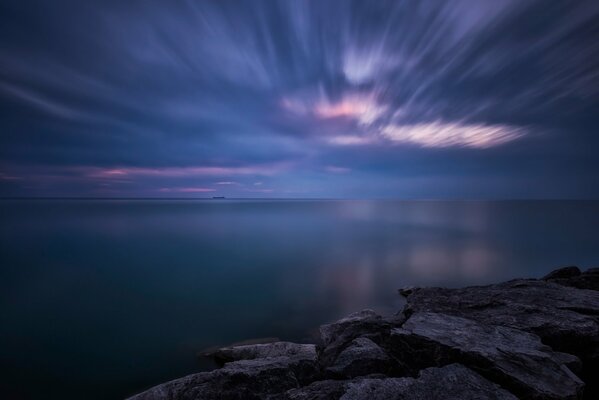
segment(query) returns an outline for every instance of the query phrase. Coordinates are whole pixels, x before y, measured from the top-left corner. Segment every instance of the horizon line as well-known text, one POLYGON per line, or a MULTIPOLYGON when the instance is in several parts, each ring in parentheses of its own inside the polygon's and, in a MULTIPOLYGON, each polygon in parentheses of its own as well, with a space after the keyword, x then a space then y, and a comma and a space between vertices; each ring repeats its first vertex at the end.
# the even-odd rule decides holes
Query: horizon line
POLYGON ((212 197, 148 197, 134 196, 114 197, 100 196, 96 197, 92 196, 11 196, 1 197, 0 195, 0 200, 102 200, 106 201, 115 200, 187 200, 191 201, 196 200, 315 200, 360 201, 599 201, 599 198, 588 198, 574 197, 552 198, 529 197, 483 198, 411 198, 389 197, 358 198, 344 197, 225 197, 218 196, 212 197))

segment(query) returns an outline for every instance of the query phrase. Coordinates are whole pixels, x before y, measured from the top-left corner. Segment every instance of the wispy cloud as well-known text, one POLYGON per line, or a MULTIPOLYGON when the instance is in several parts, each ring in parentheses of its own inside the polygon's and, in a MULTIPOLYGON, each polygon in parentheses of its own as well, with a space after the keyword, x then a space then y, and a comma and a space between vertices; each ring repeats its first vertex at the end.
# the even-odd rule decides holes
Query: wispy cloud
MULTIPOLYGON (((536 183, 552 170, 551 193, 599 195, 599 186, 587 182, 599 174, 597 105, 599 101, 598 17, 599 2, 592 0, 569 2, 535 0, 457 1, 249 1, 123 2, 55 0, 51 2, 9 2, 0 14, 0 116, 2 120, 0 194, 91 193, 101 185, 113 191, 155 193, 161 188, 212 188, 238 194, 262 181, 267 190, 340 196, 387 194, 401 196, 406 186, 397 182, 427 175, 439 184, 415 185, 426 198, 446 194, 458 186, 441 183, 501 176, 504 183, 535 160, 530 179, 536 183), (352 173, 337 172, 329 166, 341 166, 352 173)), ((504 184, 506 198, 520 186, 504 184)))
POLYGON ((515 140, 524 135, 526 131, 522 128, 498 125, 447 123, 436 121, 437 122, 409 125, 389 125, 382 130, 382 135, 392 141, 398 143, 405 143, 419 145, 425 147, 434 147, 438 148, 459 146, 460 147, 479 148, 483 149, 500 145, 515 140))
POLYGON ((213 188, 199 187, 178 187, 170 188, 172 187, 169 187, 165 188, 160 188, 159 191, 165 193, 206 193, 213 192, 217 191, 213 188))

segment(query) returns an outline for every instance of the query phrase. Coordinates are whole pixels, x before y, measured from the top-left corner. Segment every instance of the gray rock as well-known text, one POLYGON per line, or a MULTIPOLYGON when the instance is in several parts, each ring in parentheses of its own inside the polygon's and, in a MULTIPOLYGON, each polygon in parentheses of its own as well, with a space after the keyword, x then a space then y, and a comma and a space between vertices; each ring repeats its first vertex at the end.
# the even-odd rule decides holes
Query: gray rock
POLYGON ((548 274, 541 279, 545 280, 560 279, 575 277, 578 276, 582 273, 579 268, 575 266, 570 266, 566 267, 563 267, 553 271, 548 274))
POLYGON ((568 287, 547 281, 537 280, 515 280, 499 284, 458 289, 423 288, 408 297, 404 312, 407 316, 417 312, 434 312, 463 317, 485 324, 508 326, 537 334, 543 342, 558 350, 579 356, 583 361, 590 361, 593 365, 599 358, 599 292, 568 287))
POLYGON ((439 368, 430 368, 422 371, 417 379, 411 378, 392 378, 375 380, 371 379, 349 383, 347 392, 339 399, 344 400, 429 400, 433 399, 456 400, 483 400, 487 399, 502 400, 516 400, 517 398, 497 385, 490 382, 471 370, 459 364, 454 364, 439 368))
POLYGON ((265 399, 268 395, 279 393, 308 384, 317 377, 317 366, 313 360, 284 356, 282 357, 270 357, 236 361, 228 363, 222 368, 209 372, 198 373, 157 386, 131 398, 130 400, 240 400, 265 399))
POLYGON ((325 380, 316 382, 304 387, 290 390, 280 396, 274 397, 271 400, 338 400, 346 391, 350 381, 340 380, 325 380))
POLYGON ((315 344, 299 344, 288 342, 276 342, 272 343, 244 345, 228 347, 224 347, 212 352, 205 353, 204 356, 214 359, 217 363, 221 365, 228 362, 242 360, 248 360, 260 358, 277 357, 299 357, 307 360, 316 361, 317 356, 315 344))
POLYGON ((454 364, 439 368, 429 368, 421 371, 418 378, 409 378, 358 379, 342 381, 325 381, 317 382, 305 387, 288 391, 281 399, 288 400, 426 400, 444 399, 449 400, 517 400, 517 398, 497 385, 490 382, 471 370, 459 364, 454 364))
POLYGON ((418 287, 410 286, 409 287, 405 287, 398 290, 399 294, 404 297, 406 297, 410 295, 421 288, 418 287))
POLYGON ((579 274, 566 277, 557 277, 550 278, 551 282, 557 283, 561 285, 573 287, 581 289, 586 289, 599 291, 599 268, 591 268, 586 271, 579 274))
POLYGON ((351 314, 347 317, 330 324, 320 326, 321 339, 323 346, 320 356, 320 362, 326 367, 331 366, 334 361, 341 352, 355 339, 360 337, 364 337, 368 338, 374 342, 378 343, 389 334, 391 327, 398 326, 406 319, 404 317, 396 318, 384 318, 371 310, 364 310, 359 312, 351 314))
POLYGON ((599 288, 599 268, 579 273, 574 267, 553 272, 542 280, 516 280, 500 284, 459 289, 423 288, 403 290, 407 305, 397 317, 383 317, 370 310, 365 310, 321 327, 322 346, 284 342, 239 345, 222 348, 206 354, 216 360, 223 368, 191 375, 155 387, 132 398, 136 400, 235 400, 248 399, 275 400, 342 399, 346 400, 407 399, 516 399, 507 390, 524 399, 580 399, 583 384, 573 371, 589 384, 585 389, 585 399, 599 398, 596 376, 599 376, 599 291, 580 289, 599 288))
POLYGON ((391 331, 390 346, 396 356, 417 370, 429 366, 440 366, 453 362, 459 362, 471 368, 523 398, 540 399, 581 399, 584 384, 563 362, 573 362, 573 359, 560 353, 556 354, 549 346, 543 345, 536 335, 508 327, 483 324, 464 318, 435 313, 422 312, 412 315, 404 325, 391 331))
POLYGON ((334 376, 349 378, 377 373, 393 375, 400 368, 395 361, 379 346, 371 340, 363 336, 352 341, 337 357, 333 364, 326 371, 334 376))

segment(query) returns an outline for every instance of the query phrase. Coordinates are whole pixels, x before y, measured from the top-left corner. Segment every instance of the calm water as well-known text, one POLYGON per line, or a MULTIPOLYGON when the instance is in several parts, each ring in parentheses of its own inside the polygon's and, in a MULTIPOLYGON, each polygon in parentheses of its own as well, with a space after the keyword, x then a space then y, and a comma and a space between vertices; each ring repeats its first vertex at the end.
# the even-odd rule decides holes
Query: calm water
POLYGON ((402 305, 396 289, 408 285, 457 286, 488 283, 521 276, 538 277, 557 266, 574 263, 584 267, 599 265, 599 202, 411 202, 389 201, 152 201, 148 200, 84 201, 63 200, 5 201, 0 201, 0 391, 9 398, 118 399, 156 383, 202 369, 194 354, 206 347, 254 338, 274 336, 291 340, 310 340, 318 325, 367 306, 388 314, 402 305))

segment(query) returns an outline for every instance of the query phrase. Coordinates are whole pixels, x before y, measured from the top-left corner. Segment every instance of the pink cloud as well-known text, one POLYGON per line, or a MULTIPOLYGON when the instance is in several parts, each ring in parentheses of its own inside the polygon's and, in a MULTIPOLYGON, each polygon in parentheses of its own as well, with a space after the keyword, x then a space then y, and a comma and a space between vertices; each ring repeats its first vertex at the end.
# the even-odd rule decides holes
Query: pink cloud
POLYGON ((340 99, 334 100, 330 100, 322 93, 305 97, 287 97, 282 99, 281 104, 284 109, 300 116, 311 114, 320 119, 327 119, 344 118, 356 120, 363 125, 367 125, 371 124, 375 121, 387 110, 387 106, 378 103, 373 93, 354 93, 345 93, 340 99))
POLYGON ((212 188, 200 187, 180 187, 178 188, 162 188, 158 190, 161 192, 166 192, 170 193, 174 192, 181 193, 200 193, 215 192, 216 190, 212 188))
POLYGON ((352 135, 338 135, 327 138, 327 142, 334 145, 343 146, 350 146, 365 145, 373 142, 372 138, 362 136, 352 135))
POLYGON ((524 134, 524 129, 505 125, 462 124, 458 123, 446 123, 437 121, 432 123, 425 123, 409 125, 390 125, 384 128, 381 133, 384 137, 394 142, 401 143, 409 143, 419 145, 425 147, 454 147, 488 148, 509 142, 519 138, 524 134))
POLYGON ((332 173, 338 173, 336 174, 343 173, 347 173, 351 171, 351 169, 349 168, 337 166, 326 166, 325 169, 325 171, 332 173))
POLYGON ((211 176, 255 175, 263 175, 265 176, 274 175, 288 168, 287 164, 273 164, 275 165, 239 166, 230 167, 210 166, 182 167, 166 167, 158 168, 136 167, 100 168, 87 168, 86 175, 90 177, 99 178, 108 178, 130 176, 146 176, 169 177, 211 176))

